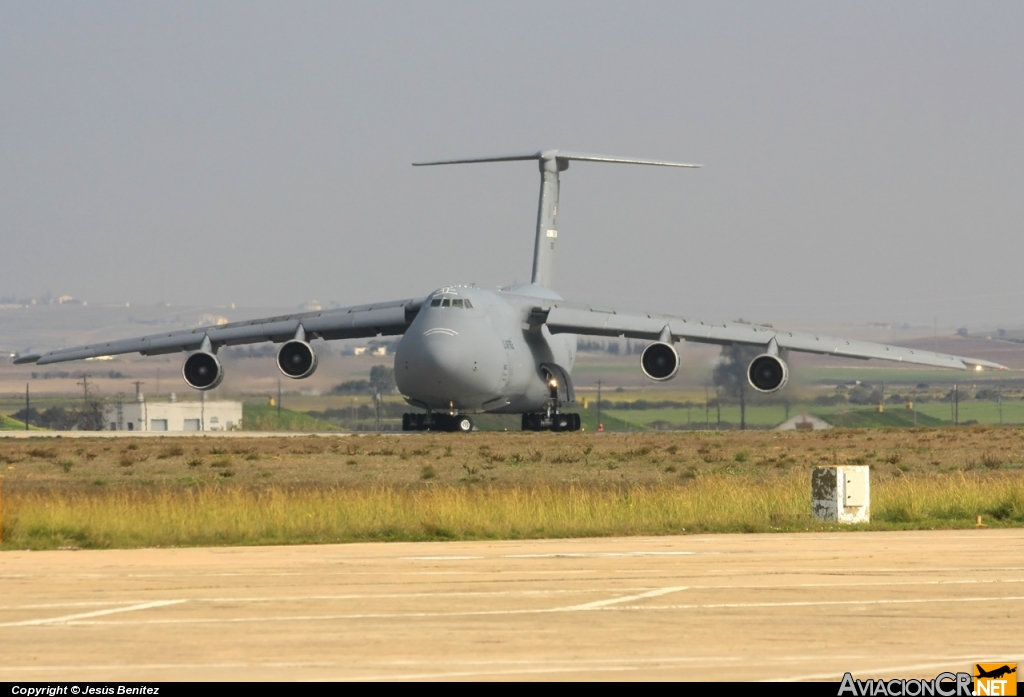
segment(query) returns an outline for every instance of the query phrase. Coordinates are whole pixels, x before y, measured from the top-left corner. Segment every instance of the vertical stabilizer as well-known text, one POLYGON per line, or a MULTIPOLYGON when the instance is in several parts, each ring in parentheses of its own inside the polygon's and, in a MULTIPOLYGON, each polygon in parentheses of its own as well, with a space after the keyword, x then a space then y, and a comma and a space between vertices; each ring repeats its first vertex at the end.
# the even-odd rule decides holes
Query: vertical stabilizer
POLYGON ((558 235, 557 218, 559 199, 559 173, 568 169, 570 160, 694 168, 701 165, 631 158, 627 158, 554 150, 546 150, 534 153, 494 156, 414 163, 414 166, 529 160, 538 160, 541 178, 538 213, 532 275, 532 283, 551 288, 553 283, 555 248, 558 235))
POLYGON ((550 288, 553 287, 553 280, 556 242, 558 234, 557 219, 560 183, 559 172, 568 169, 569 163, 566 159, 555 157, 543 157, 543 152, 539 162, 541 177, 534 255, 531 282, 550 288))

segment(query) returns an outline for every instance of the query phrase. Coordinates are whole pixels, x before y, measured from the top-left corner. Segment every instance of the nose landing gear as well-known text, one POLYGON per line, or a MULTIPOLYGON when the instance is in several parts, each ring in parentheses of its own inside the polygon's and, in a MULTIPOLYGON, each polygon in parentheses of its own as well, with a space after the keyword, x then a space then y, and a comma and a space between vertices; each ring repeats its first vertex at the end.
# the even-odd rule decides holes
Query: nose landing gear
POLYGON ((467 433, 473 430, 474 424, 469 416, 461 414, 431 413, 426 414, 420 413, 403 413, 402 426, 402 431, 443 431, 467 433))
POLYGON ((581 416, 576 413, 524 413, 522 417, 522 431, 540 431, 549 430, 554 432, 571 431, 578 431, 581 427, 581 416))

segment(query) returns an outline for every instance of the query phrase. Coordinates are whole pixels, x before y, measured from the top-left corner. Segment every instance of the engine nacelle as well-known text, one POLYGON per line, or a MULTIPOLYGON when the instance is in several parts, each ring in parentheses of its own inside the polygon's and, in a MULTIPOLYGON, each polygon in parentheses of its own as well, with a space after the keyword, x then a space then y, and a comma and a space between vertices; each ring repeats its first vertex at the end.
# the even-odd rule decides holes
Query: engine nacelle
POLYGON ((283 374, 294 379, 303 379, 313 374, 319 364, 317 355, 309 343, 301 340, 294 339, 284 343, 279 350, 277 356, 277 364, 283 374))
POLYGON ((196 389, 204 391, 214 389, 222 382, 224 375, 222 365, 214 354, 204 351, 197 351, 189 356, 185 361, 183 367, 183 378, 188 385, 196 389))
POLYGON ((675 348, 670 344, 662 342, 656 342, 647 346, 644 350, 641 357, 641 367, 644 374, 652 380, 663 381, 673 378, 677 373, 681 364, 679 355, 675 348))
POLYGON ((769 393, 774 392, 782 388, 788 380, 788 368, 785 362, 776 355, 762 354, 753 359, 748 368, 747 375, 749 384, 756 390, 763 393, 769 393))

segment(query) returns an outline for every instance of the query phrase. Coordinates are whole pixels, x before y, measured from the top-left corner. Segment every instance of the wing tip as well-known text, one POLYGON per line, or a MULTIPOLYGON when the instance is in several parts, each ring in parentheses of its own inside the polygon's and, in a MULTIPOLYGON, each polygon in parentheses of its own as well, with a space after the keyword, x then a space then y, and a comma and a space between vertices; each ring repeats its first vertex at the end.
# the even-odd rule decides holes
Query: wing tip
POLYGON ((36 363, 42 356, 41 354, 29 354, 31 355, 18 356, 13 359, 13 364, 17 365, 28 364, 36 363))

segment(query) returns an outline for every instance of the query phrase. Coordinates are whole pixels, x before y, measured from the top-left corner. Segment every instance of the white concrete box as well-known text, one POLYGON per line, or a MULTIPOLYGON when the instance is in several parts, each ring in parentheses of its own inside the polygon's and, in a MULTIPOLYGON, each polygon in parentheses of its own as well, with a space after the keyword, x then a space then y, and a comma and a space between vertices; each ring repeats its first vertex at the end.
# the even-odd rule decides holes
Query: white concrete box
POLYGON ((812 512, 815 519, 825 522, 850 523, 863 523, 870 522, 870 470, 868 466, 836 466, 813 468, 811 480, 812 512))

